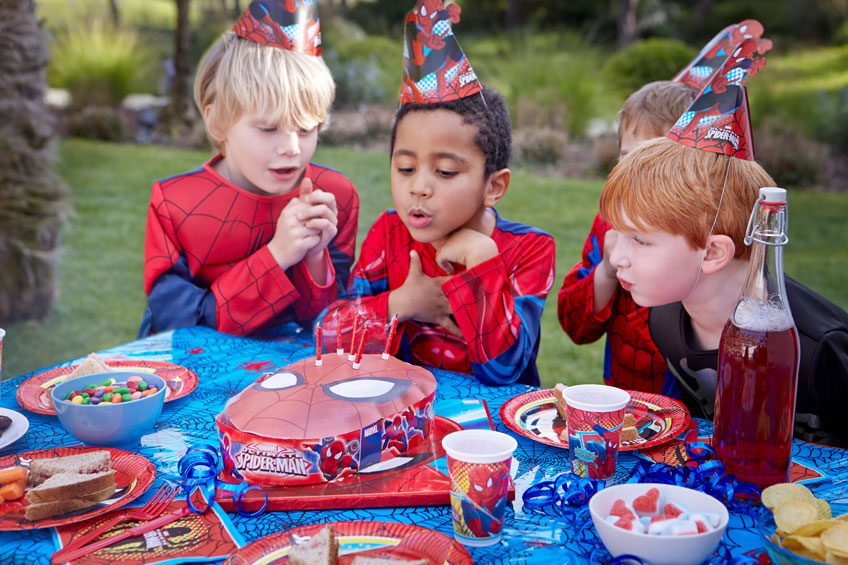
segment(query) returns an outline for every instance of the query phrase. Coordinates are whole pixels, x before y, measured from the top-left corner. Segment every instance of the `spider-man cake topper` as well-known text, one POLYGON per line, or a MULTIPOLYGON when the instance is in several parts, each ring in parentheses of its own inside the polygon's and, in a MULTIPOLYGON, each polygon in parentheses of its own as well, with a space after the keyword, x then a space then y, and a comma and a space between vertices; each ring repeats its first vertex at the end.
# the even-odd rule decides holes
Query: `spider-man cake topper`
POLYGON ((410 102, 427 103, 464 98, 481 92, 482 88, 464 53, 460 47, 451 29, 451 23, 459 23, 461 7, 453 3, 444 6, 442 0, 418 0, 416 10, 407 15, 404 28, 404 66, 400 97, 401 104, 410 102))
POLYGON ((267 45, 315 56, 321 56, 321 43, 320 24, 317 9, 318 0, 253 0, 231 30, 240 37, 263 45, 267 45))
POLYGON ((667 134, 668 138, 693 148, 731 156, 747 160, 754 160, 754 150, 745 83, 746 77, 754 75, 765 66, 765 58, 758 57, 759 39, 749 38, 743 41, 732 53, 720 70, 702 91, 667 134))
POLYGON ((764 30, 762 24, 756 20, 750 19, 726 27, 715 36, 672 80, 676 82, 684 82, 701 90, 708 83, 720 69, 733 51, 741 42, 748 38, 755 38, 759 39, 758 52, 763 54, 771 48, 772 44, 770 40, 761 37, 764 30))

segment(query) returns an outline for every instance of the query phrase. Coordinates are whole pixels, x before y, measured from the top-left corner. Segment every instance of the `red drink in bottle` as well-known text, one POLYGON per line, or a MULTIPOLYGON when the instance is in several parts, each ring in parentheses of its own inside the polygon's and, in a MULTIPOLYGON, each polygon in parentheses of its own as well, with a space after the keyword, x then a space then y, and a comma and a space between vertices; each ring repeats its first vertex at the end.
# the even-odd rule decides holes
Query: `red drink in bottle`
POLYGON ((714 448, 729 472, 741 480, 751 482, 762 487, 781 482, 788 482, 794 420, 799 352, 797 331, 793 325, 781 330, 757 330, 740 328, 730 320, 723 333, 718 364, 722 374, 716 393, 716 407, 714 437, 714 448))
POLYGON ((782 248, 789 241, 786 235, 787 217, 786 190, 767 186, 760 189, 760 198, 754 206, 745 242, 752 246, 746 281, 740 298, 723 330, 719 346, 718 371, 715 404, 713 446, 727 470, 739 479, 764 487, 789 480, 800 352, 798 335, 787 299, 782 261, 782 248))

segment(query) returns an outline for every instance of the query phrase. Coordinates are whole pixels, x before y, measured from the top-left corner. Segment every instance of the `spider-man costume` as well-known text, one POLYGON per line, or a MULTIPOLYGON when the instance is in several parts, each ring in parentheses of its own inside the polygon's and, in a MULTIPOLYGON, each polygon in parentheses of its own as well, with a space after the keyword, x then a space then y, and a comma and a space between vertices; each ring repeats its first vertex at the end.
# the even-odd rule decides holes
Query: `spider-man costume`
POLYGON ((597 316, 594 312, 594 282, 595 268, 602 260, 605 235, 611 227, 597 214, 582 251, 582 261, 577 263, 566 275, 558 295, 558 318, 563 328, 576 344, 593 343, 606 332, 607 338, 604 365, 604 380, 608 384, 627 389, 666 394, 664 383, 667 364, 651 338, 648 326, 649 308, 638 306, 627 291, 619 287, 606 307, 597 316))
POLYGON ((157 182, 153 186, 147 222, 144 276, 148 305, 139 332, 139 337, 178 327, 204 325, 231 334, 246 334, 290 320, 308 320, 314 317, 343 290, 353 259, 358 216, 358 196, 352 183, 337 171, 312 163, 306 167, 305 175, 313 181, 313 187, 335 195, 338 212, 338 233, 327 247, 328 281, 315 281, 302 261, 283 272, 266 246, 274 234, 278 217, 285 206, 298 194, 297 190, 278 196, 257 195, 234 186, 213 170, 212 165, 222 158, 220 154, 196 170, 157 182))
MULTIPOLYGON (((508 221, 497 215, 493 237, 500 254, 468 270, 457 264, 455 274, 442 285, 464 339, 459 339, 438 325, 409 321, 400 324, 397 331, 404 336, 395 347, 399 359, 422 365, 473 374, 486 384, 506 384, 517 382, 538 386, 539 378, 535 361, 539 346, 541 317, 545 299, 553 283, 555 254, 553 237, 535 228, 508 221)), ((386 320, 389 291, 401 286, 409 274, 409 252, 416 249, 425 275, 433 277, 448 275, 435 262, 436 251, 432 244, 415 241, 393 209, 381 215, 369 231, 352 275, 347 297, 332 307, 330 311, 358 300, 367 318, 386 320)), ((324 322, 331 322, 329 312, 324 322)))
POLYGON ((506 474, 499 476, 491 473, 485 465, 472 466, 468 473, 469 486, 467 492, 467 497, 463 497, 461 504, 462 513, 469 530, 477 537, 485 537, 500 534, 503 523, 494 516, 503 516, 503 508, 507 502, 505 494, 508 488, 508 478, 506 474))

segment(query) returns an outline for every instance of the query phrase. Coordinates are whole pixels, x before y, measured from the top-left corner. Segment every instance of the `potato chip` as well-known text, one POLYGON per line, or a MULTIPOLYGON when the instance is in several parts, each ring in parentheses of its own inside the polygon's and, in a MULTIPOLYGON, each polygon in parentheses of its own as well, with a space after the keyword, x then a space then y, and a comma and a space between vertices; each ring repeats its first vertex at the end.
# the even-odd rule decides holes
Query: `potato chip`
POLYGON ((825 558, 826 549, 820 537, 816 536, 793 536, 793 538, 799 542, 807 551, 811 552, 816 556, 815 559, 820 560, 825 558))
POLYGON ((818 511, 814 505, 810 503, 795 499, 785 499, 773 510, 774 516, 774 520, 777 526, 778 531, 785 533, 793 532, 802 526, 816 521, 818 515, 818 511))
POLYGON ((821 538, 824 545, 828 552, 832 553, 840 557, 848 557, 848 523, 842 522, 821 533, 821 538))
POLYGON ((824 560, 827 564, 834 565, 848 565, 848 557, 843 557, 839 555, 835 554, 831 552, 826 552, 825 555, 824 560))
POLYGON ((843 523, 836 520, 818 520, 801 526, 789 534, 793 536, 817 536, 822 532, 830 528, 831 527, 843 523))
POLYGON ((818 520, 829 520, 832 516, 832 511, 830 505, 825 499, 815 498, 814 501, 818 511, 818 520))
POLYGON ((841 521, 848 522, 848 513, 834 517, 833 519, 841 521))
POLYGON ((815 504, 815 498, 811 491, 806 487, 800 484, 794 483, 780 483, 768 487, 762 491, 761 499, 764 506, 773 511, 782 501, 789 500, 800 500, 811 504, 815 504))

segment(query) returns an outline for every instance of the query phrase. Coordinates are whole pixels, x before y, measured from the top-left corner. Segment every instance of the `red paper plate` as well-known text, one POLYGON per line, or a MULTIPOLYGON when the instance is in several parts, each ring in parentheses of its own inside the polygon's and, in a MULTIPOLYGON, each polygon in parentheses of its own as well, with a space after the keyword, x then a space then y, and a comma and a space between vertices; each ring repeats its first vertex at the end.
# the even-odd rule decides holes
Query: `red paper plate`
MULTIPOLYGON (((630 390, 631 399, 626 411, 634 416, 641 439, 630 442, 621 442, 619 451, 629 451, 656 446, 667 442, 686 429, 690 420, 688 410, 681 402, 663 395, 630 390)), ((569 444, 559 438, 567 425, 556 409, 556 400, 551 389, 542 389, 518 395, 502 405, 500 415, 503 422, 514 431, 533 440, 546 444, 567 449, 569 444)))
MULTIPOLYGON (((332 522, 336 539, 340 543, 338 565, 349 565, 356 556, 392 558, 398 560, 410 560, 427 559, 430 564, 471 565, 473 561, 467 550, 454 539, 436 531, 414 525, 385 522, 346 521, 342 522, 332 522)), ((235 565, 257 565, 264 563, 289 564, 288 554, 294 544, 319 532, 326 524, 312 524, 269 535, 246 545, 228 559, 224 564, 235 565)))
MULTIPOLYGON (((168 385, 164 402, 168 402, 185 396, 195 389, 198 383, 198 377, 194 372, 182 366, 164 362, 144 360, 105 360, 106 364, 115 370, 132 371, 142 373, 152 373, 164 379, 168 385)), ((77 365, 69 365, 48 370, 33 376, 22 383, 17 390, 16 397, 19 405, 33 412, 42 414, 55 415, 55 411, 49 393, 50 389, 57 384, 73 371, 77 365)))
POLYGON ((17 465, 28 466, 31 459, 66 456, 101 450, 109 451, 112 459, 111 465, 115 473, 116 491, 112 497, 90 507, 74 511, 66 514, 32 522, 24 518, 26 503, 22 500, 0 503, 0 531, 36 529, 56 526, 80 522, 92 517, 100 515, 133 501, 146 491, 155 479, 155 469, 152 463, 143 456, 114 448, 81 447, 51 448, 14 454, 0 458, 0 469, 17 465))

